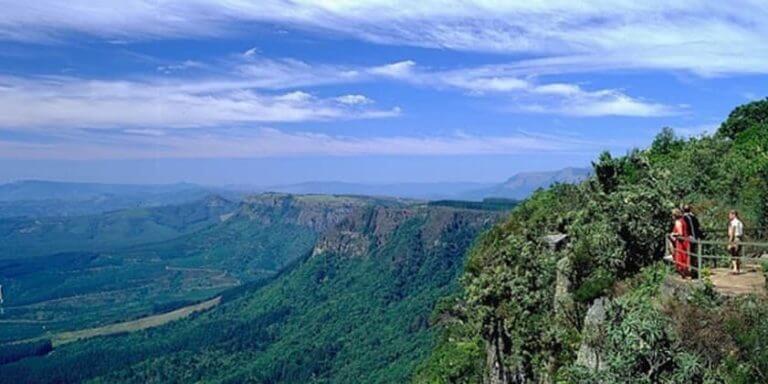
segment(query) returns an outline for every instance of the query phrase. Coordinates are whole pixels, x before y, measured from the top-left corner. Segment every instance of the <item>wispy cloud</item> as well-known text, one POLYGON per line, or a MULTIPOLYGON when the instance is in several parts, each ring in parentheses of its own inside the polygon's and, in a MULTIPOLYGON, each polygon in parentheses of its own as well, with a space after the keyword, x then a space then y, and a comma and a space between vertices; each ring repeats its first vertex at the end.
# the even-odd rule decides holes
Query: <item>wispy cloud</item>
POLYGON ((503 66, 492 65, 442 71, 433 71, 421 68, 412 61, 404 61, 370 69, 366 72, 417 85, 445 89, 457 89, 478 96, 490 95, 496 97, 506 97, 503 109, 535 113, 544 113, 586 117, 612 116, 653 117, 679 114, 685 111, 684 106, 671 106, 633 97, 618 89, 608 89, 586 90, 577 84, 565 83, 546 83, 536 77, 519 75, 511 72, 503 66))
POLYGON ((335 100, 343 104, 352 105, 363 105, 372 104, 374 101, 366 96, 357 94, 350 94, 341 96, 335 98, 335 100))
POLYGON ((160 68, 166 75, 132 80, 97 80, 69 77, 34 76, 25 78, 0 76, 0 106, 4 112, 0 117, 0 127, 15 129, 49 129, 88 128, 126 129, 210 127, 232 124, 296 122, 383 118, 400 115, 398 106, 382 107, 363 94, 344 94, 322 98, 297 89, 387 79, 416 86, 464 92, 474 96, 490 96, 499 98, 500 109, 531 113, 547 113, 576 116, 623 116, 652 117, 679 113, 679 108, 643 100, 613 89, 584 90, 579 85, 562 83, 543 83, 537 78, 517 76, 498 66, 485 66, 441 71, 422 67, 410 60, 370 67, 355 67, 309 63, 289 58, 266 59, 248 51, 216 65, 190 60, 160 68), (173 77, 173 72, 190 68, 201 69, 219 67, 215 75, 200 72, 194 76, 173 77))
POLYGON ((176 64, 161 65, 157 67, 157 71, 167 74, 170 74, 174 72, 182 71, 190 69, 199 68, 204 68, 205 66, 204 64, 198 61, 188 60, 183 61, 183 62, 176 64))
POLYGON ((685 111, 685 106, 669 106, 664 104, 645 101, 629 96, 617 90, 584 91, 580 87, 561 84, 554 84, 550 86, 533 87, 533 92, 542 92, 542 88, 548 92, 558 90, 554 93, 561 97, 546 100, 549 104, 523 104, 518 107, 524 110, 540 113, 554 113, 571 116, 589 117, 610 116, 656 117, 680 114, 685 111))
POLYGON ((243 82, 249 86, 264 89, 282 89, 309 86, 315 86, 355 82, 365 80, 367 75, 358 68, 313 63, 311 64, 303 61, 290 58, 268 58, 249 53, 250 49, 244 54, 224 63, 232 74, 237 76, 243 82))
POLYGON ((692 0, 674 2, 621 0, 609 2, 594 0, 583 2, 564 1, 524 2, 481 0, 454 2, 431 0, 404 3, 375 0, 348 2, 324 2, 284 0, 261 0, 257 2, 219 0, 121 1, 118 7, 111 1, 72 0, 64 2, 52 0, 39 0, 32 2, 6 2, 0 15, 0 38, 8 40, 37 41, 64 40, 71 32, 91 34, 109 40, 157 39, 191 36, 217 36, 239 32, 242 23, 275 23, 291 28, 326 30, 377 43, 472 51, 531 54, 539 58, 520 66, 536 65, 550 71, 579 71, 596 69, 633 68, 685 70, 709 76, 736 73, 768 73, 768 24, 763 22, 768 16, 768 6, 764 1, 746 0, 735 6, 730 3, 692 0))
POLYGON ((294 122, 378 118, 397 116, 400 108, 379 109, 360 103, 351 106, 347 99, 321 98, 305 92, 265 93, 250 88, 247 82, 228 82, 204 80, 194 82, 128 81, 101 81, 67 77, 40 77, 34 78, 0 77, 0 127, 42 129, 95 128, 169 128, 210 127, 241 123, 294 122))

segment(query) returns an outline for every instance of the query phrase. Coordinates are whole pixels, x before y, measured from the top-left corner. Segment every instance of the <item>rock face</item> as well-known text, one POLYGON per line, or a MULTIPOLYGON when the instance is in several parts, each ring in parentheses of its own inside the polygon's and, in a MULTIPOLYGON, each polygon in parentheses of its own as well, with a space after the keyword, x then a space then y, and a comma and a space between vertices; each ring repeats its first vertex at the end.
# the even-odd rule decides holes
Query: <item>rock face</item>
POLYGON ((601 358, 600 353, 594 346, 594 341, 601 337, 601 330, 606 317, 606 308, 607 298, 597 298, 588 310, 584 320, 584 327, 582 331, 583 339, 577 354, 576 364, 583 366, 595 371, 605 369, 605 364, 601 358))
POLYGON ((552 251, 556 251, 562 249, 566 244, 568 239, 568 235, 564 234, 557 233, 555 234, 547 235, 542 238, 549 246, 552 251))
POLYGON ((339 224, 348 217, 374 205, 395 206, 404 206, 400 200, 377 199, 364 197, 341 196, 305 195, 292 195, 276 193, 266 193, 249 197, 245 199, 238 213, 240 215, 267 225, 277 222, 290 223, 307 227, 316 232, 321 233, 339 224))
POLYGON ((503 330, 502 320, 498 319, 495 323, 490 335, 485 339, 489 341, 486 346, 486 360, 487 374, 484 384, 505 384, 512 383, 512 379, 510 374, 504 364, 504 357, 509 347, 509 342, 506 337, 503 330))
POLYGON ((493 222, 499 215, 493 212, 442 207, 434 207, 422 205, 398 205, 387 206, 369 206, 354 210, 348 215, 339 221, 337 225, 326 232, 318 241, 313 251, 313 255, 329 252, 349 257, 358 257, 369 254, 371 250, 386 245, 402 226, 418 221, 422 249, 428 249, 440 246, 451 246, 440 241, 441 236, 446 230, 466 227, 475 229, 486 226, 493 222))
POLYGON ((363 256, 373 247, 382 245, 400 224, 417 214, 412 208, 396 207, 391 208, 381 207, 370 207, 366 209, 360 209, 352 213, 343 219, 332 229, 325 234, 317 243, 313 251, 313 255, 321 254, 328 252, 353 257, 363 256))
POLYGON ((555 314, 562 317, 567 316, 574 310, 574 303, 572 293, 572 284, 570 280, 570 275, 572 271, 572 263, 568 257, 562 257, 557 263, 556 281, 554 301, 554 308, 555 314))

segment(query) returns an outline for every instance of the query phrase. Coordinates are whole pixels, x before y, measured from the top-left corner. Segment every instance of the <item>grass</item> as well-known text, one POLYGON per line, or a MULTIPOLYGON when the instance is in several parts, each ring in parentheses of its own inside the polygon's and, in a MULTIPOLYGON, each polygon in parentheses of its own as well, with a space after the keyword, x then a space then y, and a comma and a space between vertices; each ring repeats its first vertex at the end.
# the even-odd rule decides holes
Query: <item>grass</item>
POLYGON ((74 341, 100 336, 104 336, 132 332, 160 326, 189 316, 194 313, 204 311, 214 307, 220 303, 221 297, 220 296, 210 300, 178 309, 170 312, 146 317, 131 321, 123 322, 100 327, 90 328, 76 331, 64 332, 54 335, 52 342, 54 347, 74 341))

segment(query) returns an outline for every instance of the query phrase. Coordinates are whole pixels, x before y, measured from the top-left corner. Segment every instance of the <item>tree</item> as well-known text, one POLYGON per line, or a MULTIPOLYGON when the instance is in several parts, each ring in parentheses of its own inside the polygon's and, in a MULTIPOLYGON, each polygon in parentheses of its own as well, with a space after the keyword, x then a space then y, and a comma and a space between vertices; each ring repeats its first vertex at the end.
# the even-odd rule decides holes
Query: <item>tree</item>
POLYGON ((757 125, 768 124, 768 98, 762 100, 749 103, 738 107, 730 113, 726 121, 722 123, 717 133, 718 136, 734 139, 737 135, 753 126, 757 125))

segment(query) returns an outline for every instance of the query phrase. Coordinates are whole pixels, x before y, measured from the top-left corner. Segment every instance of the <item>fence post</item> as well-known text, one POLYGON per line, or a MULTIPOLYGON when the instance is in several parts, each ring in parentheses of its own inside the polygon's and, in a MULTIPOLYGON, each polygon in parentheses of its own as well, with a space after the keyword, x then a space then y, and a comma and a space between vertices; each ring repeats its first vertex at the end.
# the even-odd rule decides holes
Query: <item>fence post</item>
POLYGON ((696 244, 697 252, 696 250, 697 258, 697 263, 698 267, 697 278, 701 280, 702 266, 702 245, 700 240, 696 238, 696 244))

